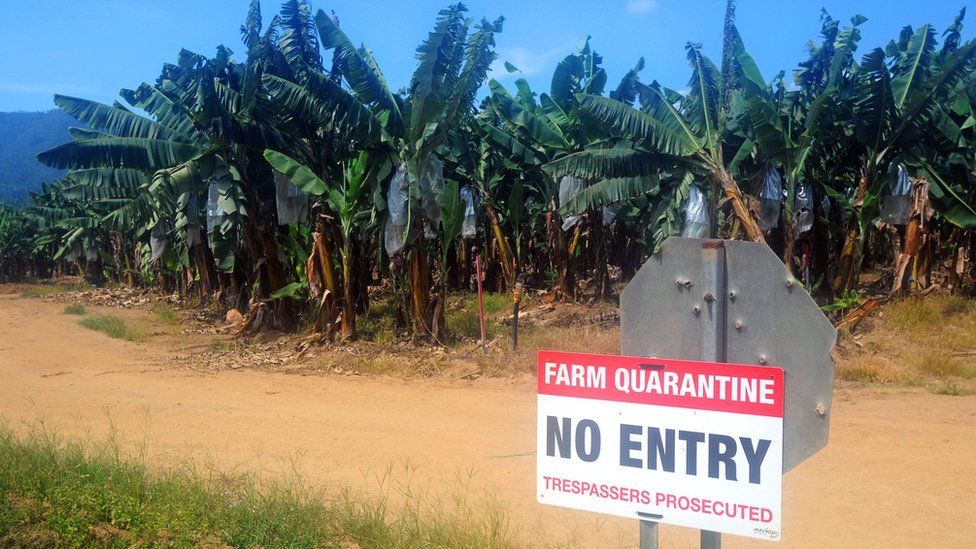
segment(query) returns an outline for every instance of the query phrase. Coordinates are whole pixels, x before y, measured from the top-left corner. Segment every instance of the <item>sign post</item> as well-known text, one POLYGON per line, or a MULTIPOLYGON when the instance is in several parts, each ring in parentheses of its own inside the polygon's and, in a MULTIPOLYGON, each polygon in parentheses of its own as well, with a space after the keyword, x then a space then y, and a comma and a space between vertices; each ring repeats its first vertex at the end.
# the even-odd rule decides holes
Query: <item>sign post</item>
MULTIPOLYGON (((725 330, 726 310, 724 297, 726 292, 724 241, 719 240, 710 240, 702 242, 702 279, 705 305, 704 318, 702 324, 702 359, 716 363, 725 362, 725 330)), ((700 545, 702 549, 721 549, 721 537, 719 533, 706 530, 700 532, 700 545)))
POLYGON ((657 548, 659 521, 701 529, 701 547, 720 548, 721 532, 779 541, 781 537, 781 475, 826 445, 828 432, 834 369, 831 353, 837 333, 809 295, 765 244, 738 241, 671 238, 647 261, 621 294, 621 351, 624 356, 575 358, 543 351, 539 358, 539 502, 640 518, 640 548, 657 548), (549 363, 602 366, 618 371, 621 365, 613 360, 636 361, 625 368, 660 367, 659 373, 736 379, 736 389, 766 380, 779 396, 775 403, 750 401, 751 393, 742 395, 731 409, 715 408, 717 397, 689 384, 678 401, 660 401, 661 394, 647 382, 642 393, 631 386, 630 396, 640 394, 643 400, 613 398, 617 378, 607 378, 614 391, 564 394, 556 377, 544 377, 549 363), (639 505, 597 505, 593 499, 568 498, 564 492, 578 490, 582 484, 611 486, 606 481, 616 482, 618 497, 623 487, 638 489, 639 505), (726 436, 734 440, 736 452, 734 480, 721 472, 725 447, 716 442, 726 436), (645 468, 639 478, 611 471, 627 467, 643 451, 645 468), (647 430, 638 451, 633 446, 632 426, 643 425, 647 430), (690 408, 698 419, 708 418, 703 426, 683 423, 690 408), (664 467, 673 449, 685 469, 664 467), (571 433, 576 453, 566 453, 566 438, 571 433), (687 438, 703 435, 702 451, 687 438), (670 446, 669 431, 686 435, 670 446), (766 449, 760 468, 756 459, 760 445, 766 449), (566 406, 553 398, 581 399, 566 406), (727 516, 730 503, 743 512, 727 516), (747 468, 750 482, 741 482, 747 468), (717 414, 734 414, 735 421, 717 414), (602 457, 588 461, 594 451, 602 457), (749 401, 759 409, 741 406, 749 401), (697 474, 708 467, 707 478, 697 474), (569 417, 571 425, 560 424, 569 417), (602 446, 594 450, 593 440, 602 446))

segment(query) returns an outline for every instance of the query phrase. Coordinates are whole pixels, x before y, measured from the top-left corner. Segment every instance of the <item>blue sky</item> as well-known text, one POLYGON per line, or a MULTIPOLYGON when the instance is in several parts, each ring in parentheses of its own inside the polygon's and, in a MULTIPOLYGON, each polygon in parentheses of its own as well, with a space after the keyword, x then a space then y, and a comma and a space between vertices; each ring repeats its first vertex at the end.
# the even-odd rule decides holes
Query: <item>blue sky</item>
MULTIPOLYGON (((181 47, 210 55, 222 42, 243 57, 238 30, 247 12, 247 0, 26 0, 0 0, 5 25, 0 37, 0 111, 50 109, 54 92, 111 102, 119 89, 155 79, 163 62, 174 61, 181 47)), ((472 18, 506 16, 504 31, 497 39, 500 57, 520 67, 536 91, 547 91, 553 66, 590 34, 592 45, 603 55, 611 86, 643 55, 648 63, 640 77, 645 81, 657 80, 680 90, 689 76, 683 47, 687 41, 703 42, 707 53, 718 61, 725 0, 569 0, 544 2, 475 0, 467 2, 472 18)), ((887 43, 903 26, 933 23, 940 33, 966 2, 938 0, 793 1, 739 0, 737 13, 740 32, 768 80, 780 70, 791 70, 804 55, 804 45, 818 34, 821 6, 845 23, 855 13, 866 15, 861 51, 887 43)), ((438 10, 448 1, 312 1, 313 9, 335 10, 346 33, 357 43, 364 42, 373 50, 393 88, 407 85, 414 66, 414 49, 425 37, 438 10)), ((280 7, 279 1, 262 2, 266 23, 280 7)), ((509 84, 514 79, 501 68, 492 75, 509 84)), ((964 31, 964 39, 974 36, 975 20, 964 31)))

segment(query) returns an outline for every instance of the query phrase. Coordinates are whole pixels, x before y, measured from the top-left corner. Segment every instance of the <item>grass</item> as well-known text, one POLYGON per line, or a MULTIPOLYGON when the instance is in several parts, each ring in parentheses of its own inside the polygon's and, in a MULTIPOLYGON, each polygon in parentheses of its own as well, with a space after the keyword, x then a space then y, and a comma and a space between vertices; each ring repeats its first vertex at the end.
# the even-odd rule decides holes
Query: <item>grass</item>
POLYGON ((162 302, 155 302, 152 307, 152 310, 156 319, 163 324, 171 325, 175 325, 179 323, 179 318, 176 310, 169 304, 162 302))
POLYGON ((506 516, 494 506, 471 508, 462 497, 454 501, 453 509, 445 513, 424 494, 408 494, 409 503, 395 508, 384 495, 368 502, 344 490, 331 495, 309 489, 300 479, 260 482, 249 475, 226 475, 190 466, 149 470, 144 458, 126 458, 113 440, 99 445, 61 441, 53 434, 35 428, 22 437, 0 428, 0 547, 197 547, 341 547, 513 547, 506 516))
MULTIPOLYGON (((480 326, 476 294, 458 293, 449 296, 445 314, 448 336, 445 347, 389 347, 399 341, 395 329, 395 304, 373 299, 368 314, 356 316, 360 341, 349 344, 341 351, 325 351, 319 355, 318 366, 326 370, 371 375, 389 375, 405 378, 428 377, 444 375, 457 378, 473 375, 491 377, 531 374, 535 368, 537 351, 544 349, 613 354, 619 353, 619 330, 617 326, 573 325, 543 326, 525 322, 519 328, 519 349, 511 351, 511 325, 502 323, 501 318, 511 315, 511 296, 507 294, 485 294, 487 340, 492 344, 488 355, 483 354, 477 343, 480 339, 480 326), (374 344, 386 344, 378 348, 374 344)), ((529 296, 523 303, 523 310, 529 310, 535 305, 529 296)))
MULTIPOLYGON (((449 298, 447 310, 445 316, 448 332, 460 337, 480 340, 480 317, 478 309, 478 298, 476 294, 465 294, 449 298)), ((513 305, 511 294, 485 293, 483 297, 483 304, 486 317, 486 337, 489 341, 505 330, 505 326, 501 325, 495 317, 511 314, 513 305)))
POLYGON ((105 333, 110 337, 134 342, 145 341, 148 335, 143 331, 139 329, 131 327, 122 319, 114 315, 106 314, 87 317, 80 321, 81 325, 87 328, 105 333))
POLYGON ((929 390, 936 394, 952 396, 961 396, 969 393, 961 386, 949 379, 944 379, 930 386, 929 390))
POLYGON ((372 303, 367 312, 356 316, 356 328, 359 336, 368 341, 381 344, 395 344, 398 340, 397 336, 396 321, 397 310, 394 301, 376 302, 372 303))
POLYGON ((44 297, 49 297, 66 293, 72 289, 70 286, 62 284, 52 283, 54 284, 44 284, 33 287, 21 293, 21 298, 44 297))
POLYGON ((972 300, 957 296, 930 296, 923 298, 908 298, 883 306, 877 315, 865 321, 856 341, 850 336, 844 336, 845 347, 852 350, 837 363, 837 377, 842 380, 872 383, 887 383, 904 386, 925 387, 937 394, 969 394, 976 390, 976 310, 972 300))
POLYGON ((64 314, 77 315, 85 315, 87 311, 84 305, 78 304, 72 304, 64 307, 64 314))

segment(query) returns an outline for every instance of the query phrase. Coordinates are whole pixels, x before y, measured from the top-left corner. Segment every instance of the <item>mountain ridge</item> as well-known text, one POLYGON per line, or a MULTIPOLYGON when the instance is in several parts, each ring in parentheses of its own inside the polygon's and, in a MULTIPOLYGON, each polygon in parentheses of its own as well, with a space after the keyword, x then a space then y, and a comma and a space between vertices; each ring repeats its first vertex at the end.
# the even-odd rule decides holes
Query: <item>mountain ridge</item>
POLYGON ((0 202, 21 203, 29 200, 29 193, 39 190, 42 183, 51 181, 63 176, 65 170, 54 169, 40 163, 36 158, 37 153, 69 141, 68 127, 80 125, 75 119, 59 110, 27 111, 0 112, 0 202))

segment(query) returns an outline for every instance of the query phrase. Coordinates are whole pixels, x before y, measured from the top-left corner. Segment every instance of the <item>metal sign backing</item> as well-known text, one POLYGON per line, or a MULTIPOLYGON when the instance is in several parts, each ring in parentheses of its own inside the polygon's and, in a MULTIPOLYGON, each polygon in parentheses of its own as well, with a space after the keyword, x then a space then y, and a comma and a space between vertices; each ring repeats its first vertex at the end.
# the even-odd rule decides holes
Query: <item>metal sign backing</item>
POLYGON ((835 330, 800 283, 794 279, 769 247, 760 243, 695 239, 672 237, 643 266, 621 294, 621 354, 628 355, 777 366, 785 371, 786 387, 784 423, 784 473, 825 446, 828 436, 834 366, 830 352, 836 340, 835 330))

